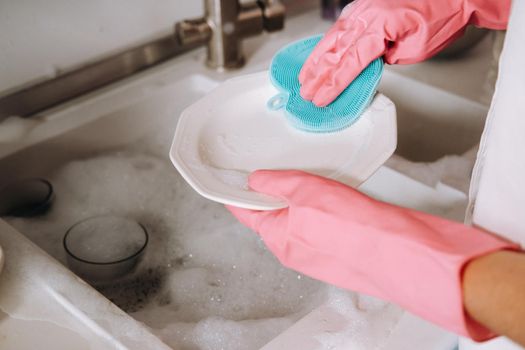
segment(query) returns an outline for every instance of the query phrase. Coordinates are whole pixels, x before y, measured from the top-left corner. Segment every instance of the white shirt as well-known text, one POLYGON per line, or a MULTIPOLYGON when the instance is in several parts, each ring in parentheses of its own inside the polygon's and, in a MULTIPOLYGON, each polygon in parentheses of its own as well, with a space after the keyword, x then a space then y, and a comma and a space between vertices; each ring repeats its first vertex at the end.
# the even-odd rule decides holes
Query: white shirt
MULTIPOLYGON (((467 220, 475 225, 508 238, 525 246, 525 0, 513 0, 512 9, 504 45, 500 60, 498 79, 482 138, 475 168, 473 174, 470 191, 470 204, 467 220)), ((466 340, 461 341, 460 350, 472 349, 481 350, 513 350, 522 348, 503 338, 498 339, 482 344, 475 344, 466 340)))

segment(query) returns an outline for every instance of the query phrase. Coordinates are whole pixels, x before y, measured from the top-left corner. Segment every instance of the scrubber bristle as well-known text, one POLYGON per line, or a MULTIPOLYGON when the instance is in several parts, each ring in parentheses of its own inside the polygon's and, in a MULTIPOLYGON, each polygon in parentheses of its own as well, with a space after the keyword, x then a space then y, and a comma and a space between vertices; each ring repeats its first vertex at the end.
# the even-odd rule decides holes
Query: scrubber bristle
POLYGON ((270 70, 270 76, 272 83, 283 92, 269 101, 268 106, 273 109, 285 108, 287 118, 295 128, 310 132, 334 132, 348 127, 356 121, 370 103, 375 93, 383 71, 383 60, 379 58, 370 63, 350 85, 330 104, 325 107, 318 107, 311 102, 303 99, 299 94, 300 88, 298 77, 302 66, 309 55, 322 37, 322 35, 307 38, 289 45, 280 50, 273 58, 270 70))

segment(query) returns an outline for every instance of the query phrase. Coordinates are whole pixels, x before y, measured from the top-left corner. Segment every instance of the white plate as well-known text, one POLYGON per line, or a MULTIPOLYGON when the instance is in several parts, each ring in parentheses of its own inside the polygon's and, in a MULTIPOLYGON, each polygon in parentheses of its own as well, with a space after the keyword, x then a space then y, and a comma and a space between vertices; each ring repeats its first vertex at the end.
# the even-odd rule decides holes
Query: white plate
POLYGON ((377 94, 371 104, 358 121, 351 126, 339 132, 315 134, 298 130, 289 125, 282 110, 270 111, 266 105, 268 100, 279 92, 269 81, 268 71, 235 78, 227 81, 183 111, 177 126, 170 154, 172 162, 187 182, 202 196, 221 203, 250 209, 267 210, 282 208, 288 206, 281 200, 251 191, 247 186, 247 176, 253 171, 259 169, 299 169, 334 179, 355 187, 364 181, 387 160, 396 148, 396 114, 394 104, 385 95, 377 94))

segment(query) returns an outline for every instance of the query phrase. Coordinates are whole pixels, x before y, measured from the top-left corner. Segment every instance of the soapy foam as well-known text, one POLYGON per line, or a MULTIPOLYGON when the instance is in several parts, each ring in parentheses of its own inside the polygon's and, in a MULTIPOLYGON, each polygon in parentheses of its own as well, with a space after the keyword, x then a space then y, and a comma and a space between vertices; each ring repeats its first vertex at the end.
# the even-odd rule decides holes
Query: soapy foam
POLYGON ((168 161, 153 155, 132 151, 126 151, 100 155, 89 159, 73 161, 49 176, 56 190, 56 203, 46 216, 33 219, 10 218, 9 222, 49 253, 65 264, 65 254, 62 247, 62 237, 69 227, 79 220, 96 215, 106 214, 121 215, 137 220, 148 229, 150 241, 142 262, 135 273, 111 285, 96 286, 101 292, 150 328, 172 347, 214 349, 231 344, 230 349, 247 349, 253 344, 262 345, 281 332, 299 317, 317 305, 316 293, 324 287, 321 283, 305 278, 297 279, 297 273, 283 268, 267 250, 257 235, 242 226, 220 205, 201 198, 183 181, 168 161), (182 323, 188 325, 175 332, 170 331, 182 323), (215 336, 204 333, 213 327, 215 336), (257 318, 257 325, 245 322, 257 318), (230 339, 226 329, 234 332, 230 339))
POLYGON ((402 316, 401 309, 397 306, 372 297, 345 292, 334 288, 329 290, 328 305, 343 317, 348 323, 336 331, 321 333, 313 337, 322 344, 324 349, 349 349, 358 350, 383 349, 387 343, 390 335, 402 316))
MULTIPOLYGON (((70 162, 48 176, 56 190, 56 202, 48 214, 32 219, 9 218, 9 222, 50 254, 65 264, 65 256, 62 246, 63 235, 70 226, 82 219, 96 215, 107 214, 126 216, 139 222, 147 228, 150 240, 142 262, 134 273, 114 283, 96 287, 107 297, 144 324, 170 346, 183 349, 253 349, 264 345, 314 308, 331 300, 335 303, 345 295, 348 299, 344 305, 358 302, 351 292, 339 291, 334 295, 334 288, 284 268, 268 250, 258 236, 238 223, 223 206, 200 197, 185 183, 166 158, 170 136, 159 134, 128 146, 124 151, 106 153, 70 162)), ((327 349, 336 343, 353 344, 353 338, 361 345, 370 337, 358 337, 359 332, 369 329, 388 329, 402 311, 382 305, 370 312, 348 307, 340 309, 353 319, 340 334, 326 338, 321 335, 319 340, 327 349)), ((387 333, 378 331, 372 334, 382 337, 387 333)))

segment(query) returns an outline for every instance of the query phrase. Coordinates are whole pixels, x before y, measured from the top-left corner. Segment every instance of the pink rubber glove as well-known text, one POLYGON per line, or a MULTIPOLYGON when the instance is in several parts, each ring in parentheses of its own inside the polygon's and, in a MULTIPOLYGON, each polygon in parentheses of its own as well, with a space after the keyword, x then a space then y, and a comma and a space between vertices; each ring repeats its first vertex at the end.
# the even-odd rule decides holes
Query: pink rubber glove
POLYGON ((241 222, 260 233, 266 245, 285 266, 331 284, 381 298, 395 303, 416 314, 459 334, 469 336, 476 340, 484 340, 494 336, 490 331, 469 318, 464 311, 461 286, 462 270, 466 263, 476 257, 502 249, 519 249, 515 245, 480 230, 423 213, 377 201, 349 187, 335 181, 297 171, 276 171, 262 170, 252 174, 249 181, 250 187, 257 191, 286 200, 289 208, 272 211, 256 211, 227 207, 241 222))
POLYGON ((510 8, 511 0, 359 0, 346 7, 340 17, 319 43, 305 63, 299 75, 301 86, 301 96, 319 106, 324 106, 332 102, 371 61, 381 56, 390 64, 406 64, 419 62, 431 57, 461 35, 468 24, 494 29, 506 29, 510 8))

